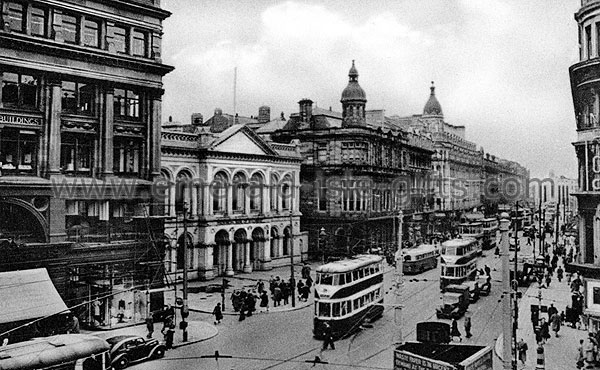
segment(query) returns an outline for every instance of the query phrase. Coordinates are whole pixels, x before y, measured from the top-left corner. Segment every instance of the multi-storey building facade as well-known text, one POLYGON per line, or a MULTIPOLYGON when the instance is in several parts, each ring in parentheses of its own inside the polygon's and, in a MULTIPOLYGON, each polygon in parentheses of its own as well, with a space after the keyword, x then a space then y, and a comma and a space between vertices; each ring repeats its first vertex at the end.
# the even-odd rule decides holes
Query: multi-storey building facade
POLYGON ((590 329, 596 330, 600 329, 600 267, 600 126, 598 120, 600 109, 600 85, 599 81, 600 73, 600 0, 581 0, 581 7, 575 14, 575 19, 578 25, 580 61, 569 68, 577 132, 577 141, 573 143, 578 161, 578 171, 579 189, 574 194, 577 199, 577 212, 579 216, 579 252, 576 256, 576 262, 569 267, 583 274, 585 278, 585 312, 589 318, 590 329))
MULTIPOLYGON (((299 140, 303 160, 301 172, 302 187, 300 204, 303 217, 303 228, 309 233, 310 251, 313 256, 354 253, 373 248, 381 248, 391 252, 397 243, 398 211, 403 210, 407 220, 422 220, 422 214, 429 211, 433 205, 433 195, 427 185, 427 177, 431 169, 431 157, 433 150, 431 138, 416 131, 402 129, 380 111, 366 111, 366 93, 358 84, 358 72, 353 63, 349 73, 349 83, 342 93, 342 113, 315 107, 310 99, 302 99, 299 103, 300 109, 299 113, 291 115, 283 127, 270 133, 274 140, 283 143, 299 140)), ((425 237, 425 230, 420 222, 412 231, 416 242, 425 237)), ((265 135, 265 130, 259 127, 258 131, 265 135)))
POLYGON ((571 216, 575 215, 577 210, 577 200, 573 194, 577 193, 579 189, 577 179, 571 179, 561 175, 557 176, 551 171, 547 177, 530 182, 529 191, 536 208, 541 206, 544 211, 546 221, 552 222, 557 215, 559 224, 562 225, 569 220, 571 216))
POLYGON ((481 205, 481 187, 482 157, 475 143, 465 140, 465 126, 456 126, 445 122, 441 106, 435 95, 435 88, 432 84, 429 98, 424 107, 423 114, 398 119, 403 124, 431 134, 435 152, 432 159, 433 175, 435 186, 435 209, 446 212, 463 211, 475 208, 481 205))
POLYGON ((182 278, 184 264, 188 265, 188 277, 192 279, 211 279, 217 276, 227 276, 255 270, 268 270, 275 266, 289 265, 292 258, 296 264, 307 257, 307 236, 300 232, 299 200, 300 196, 300 168, 301 158, 296 145, 271 143, 265 141, 246 125, 250 121, 224 114, 218 108, 213 116, 204 123, 199 115, 192 116, 192 125, 163 125, 162 140, 162 177, 170 183, 165 196, 166 236, 169 242, 165 259, 167 273, 177 280, 182 278), (188 261, 185 261, 184 245, 185 241, 184 222, 187 230, 188 261))
POLYGON ((0 50, 0 238, 12 245, 21 245, 19 251, 0 261, 0 270, 46 267, 63 298, 69 298, 69 306, 98 297, 97 303, 78 313, 82 322, 99 325, 109 325, 117 321, 142 320, 151 308, 147 296, 161 309, 163 297, 147 293, 148 289, 162 286, 160 247, 148 242, 149 229, 162 233, 160 223, 151 218, 152 180, 160 175, 160 138, 162 77, 173 69, 161 62, 162 21, 171 14, 160 8, 159 0, 103 1, 2 0, 1 5, 0 50))

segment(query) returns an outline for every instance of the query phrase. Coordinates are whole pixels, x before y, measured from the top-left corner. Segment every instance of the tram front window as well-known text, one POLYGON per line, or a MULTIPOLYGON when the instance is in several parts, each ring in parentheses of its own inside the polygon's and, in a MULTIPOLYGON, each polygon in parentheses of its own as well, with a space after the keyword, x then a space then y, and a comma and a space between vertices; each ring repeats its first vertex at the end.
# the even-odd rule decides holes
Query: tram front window
POLYGON ((319 309, 318 316, 323 317, 330 317, 331 315, 331 304, 329 303, 324 303, 320 302, 319 305, 319 309))
POLYGON ((453 267, 446 267, 445 271, 445 273, 446 271, 445 276, 453 277, 455 276, 454 272, 455 268, 453 267))
POLYGON ((332 307, 333 307, 332 314, 333 317, 339 317, 340 315, 340 303, 334 303, 332 307))
POLYGON ((339 281, 338 284, 339 285, 344 285, 346 283, 345 280, 345 274, 340 274, 337 276, 339 281))
POLYGON ((322 273, 320 275, 319 283, 322 285, 333 285, 333 275, 322 273))

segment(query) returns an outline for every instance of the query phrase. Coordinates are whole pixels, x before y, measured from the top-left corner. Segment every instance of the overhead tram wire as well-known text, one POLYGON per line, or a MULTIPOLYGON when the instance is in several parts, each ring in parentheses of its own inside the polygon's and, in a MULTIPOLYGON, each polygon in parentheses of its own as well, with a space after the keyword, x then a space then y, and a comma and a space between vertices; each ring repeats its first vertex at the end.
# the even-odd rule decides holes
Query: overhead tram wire
MULTIPOLYGON (((227 355, 219 355, 219 358, 226 358, 240 360, 262 361, 279 362, 278 364, 274 364, 275 367, 287 363, 296 363, 300 364, 313 363, 315 362, 314 358, 310 360, 284 359, 279 359, 264 357, 241 356, 227 355)), ((387 367, 382 367, 353 364, 337 363, 328 361, 326 362, 316 362, 316 364, 321 364, 324 366, 347 367, 378 370, 391 370, 387 367)), ((171 361, 194 360, 212 358, 216 355, 201 355, 203 356, 175 357, 162 358, 157 361, 171 361)), ((271 367, 262 368, 262 370, 270 369, 271 367)))

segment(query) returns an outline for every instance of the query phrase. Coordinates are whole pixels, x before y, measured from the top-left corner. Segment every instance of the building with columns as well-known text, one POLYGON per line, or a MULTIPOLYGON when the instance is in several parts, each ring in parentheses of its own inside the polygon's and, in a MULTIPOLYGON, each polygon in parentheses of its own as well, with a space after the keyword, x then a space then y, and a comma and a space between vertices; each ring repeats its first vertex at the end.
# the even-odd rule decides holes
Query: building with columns
POLYGON ((579 218, 579 241, 574 263, 567 266, 567 272, 577 271, 584 276, 584 313, 588 316, 590 332, 600 330, 600 165, 600 124, 598 120, 600 109, 600 41, 598 37, 600 30, 600 0, 582 0, 580 9, 574 14, 578 27, 580 60, 569 68, 577 135, 577 141, 573 143, 578 162, 578 190, 572 194, 577 198, 577 211, 579 218))
POLYGON ((6 247, 1 251, 8 259, 0 259, 0 271, 45 266, 61 296, 69 301, 69 306, 98 297, 94 310, 90 304, 77 311, 83 324, 110 325, 118 320, 143 320, 151 309, 162 308, 162 296, 149 291, 163 285, 160 247, 150 241, 149 234, 163 235, 161 221, 152 217, 156 208, 152 204, 152 181, 160 175, 160 138, 162 77, 174 69, 161 62, 162 22, 171 14, 160 7, 160 0, 87 1, 5 0, 1 2, 0 53, 0 243, 6 247))
POLYGON ((300 231, 300 210, 299 206, 301 157, 296 144, 283 144, 264 141, 249 125, 252 121, 225 114, 219 109, 215 109, 215 115, 204 122, 200 119, 192 119, 192 124, 175 124, 171 122, 163 125, 162 140, 162 176, 170 185, 166 192, 164 213, 166 217, 165 231, 168 244, 165 260, 166 272, 176 280, 182 279, 184 264, 188 263, 189 279, 211 279, 217 276, 227 276, 257 270, 268 270, 276 266, 289 265, 292 258, 296 264, 305 259, 307 252, 307 235, 300 231), (184 241, 186 236, 189 260, 184 260, 184 241), (184 211, 186 233, 184 234, 184 211))

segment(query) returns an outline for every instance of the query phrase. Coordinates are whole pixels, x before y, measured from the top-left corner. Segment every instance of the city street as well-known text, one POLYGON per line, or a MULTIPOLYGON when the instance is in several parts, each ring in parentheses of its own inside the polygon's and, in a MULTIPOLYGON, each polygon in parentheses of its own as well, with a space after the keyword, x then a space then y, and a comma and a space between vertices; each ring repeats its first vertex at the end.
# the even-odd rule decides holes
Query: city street
MULTIPOLYGON (((321 351, 321 342, 312 338, 312 306, 294 311, 255 315, 239 323, 236 316, 227 316, 222 324, 218 326, 219 334, 210 340, 178 348, 167 353, 164 359, 147 362, 137 365, 134 369, 273 369, 308 369, 314 365, 304 362, 318 357, 340 369, 361 367, 392 369, 393 348, 392 343, 395 331, 393 306, 386 306, 384 316, 371 327, 367 328, 348 338, 337 342, 335 350, 321 351), (206 355, 212 355, 216 352, 233 357, 220 359, 218 366, 214 358, 200 358, 206 355)), ((417 275, 405 276, 403 325, 405 340, 416 340, 415 327, 418 322, 435 320, 435 308, 441 301, 438 279, 439 268, 417 275)), ((469 339, 463 338, 463 343, 469 343, 493 346, 501 328, 501 305, 499 301, 501 285, 500 259, 491 250, 478 260, 480 268, 487 264, 492 268, 492 291, 490 296, 484 297, 469 307, 468 313, 473 318, 473 337, 469 339)), ((390 304, 395 301, 390 283, 394 271, 390 269, 386 274, 385 283, 386 290, 385 303, 390 304)), ((208 321, 212 319, 210 315, 194 313, 192 319, 208 321)), ((462 318, 459 322, 459 328, 463 333, 462 318)))

